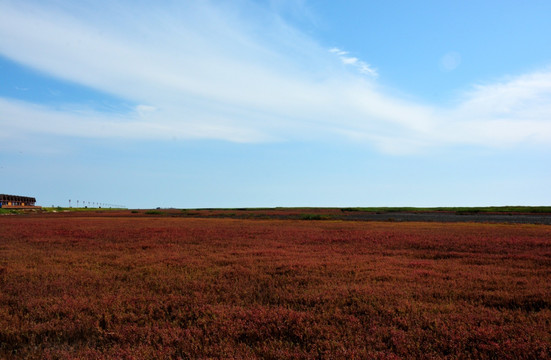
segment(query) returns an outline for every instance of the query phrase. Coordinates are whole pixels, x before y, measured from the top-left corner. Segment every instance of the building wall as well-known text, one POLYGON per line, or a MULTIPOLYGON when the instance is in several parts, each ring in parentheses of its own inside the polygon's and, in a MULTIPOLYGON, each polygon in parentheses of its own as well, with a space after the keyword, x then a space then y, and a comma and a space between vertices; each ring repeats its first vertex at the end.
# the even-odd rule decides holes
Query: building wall
POLYGON ((36 200, 35 198, 23 196, 0 194, 0 207, 12 207, 16 206, 21 207, 35 206, 36 200))

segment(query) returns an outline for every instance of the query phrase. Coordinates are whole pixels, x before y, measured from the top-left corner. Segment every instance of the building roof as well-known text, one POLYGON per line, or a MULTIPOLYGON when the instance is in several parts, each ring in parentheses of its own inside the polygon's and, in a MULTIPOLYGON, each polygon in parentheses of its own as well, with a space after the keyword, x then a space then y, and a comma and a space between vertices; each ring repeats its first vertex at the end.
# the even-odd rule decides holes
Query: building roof
POLYGON ((16 195, 0 194, 0 201, 18 201, 31 203, 32 202, 36 202, 36 198, 32 197, 20 196, 16 195))

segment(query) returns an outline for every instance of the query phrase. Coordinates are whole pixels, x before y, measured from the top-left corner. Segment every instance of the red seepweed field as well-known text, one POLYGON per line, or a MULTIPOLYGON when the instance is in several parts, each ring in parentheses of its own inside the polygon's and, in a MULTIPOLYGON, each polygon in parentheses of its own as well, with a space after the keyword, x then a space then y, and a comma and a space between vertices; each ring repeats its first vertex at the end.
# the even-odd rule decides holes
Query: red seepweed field
POLYGON ((0 358, 31 358, 194 359, 199 358, 352 359, 446 358, 455 359, 551 359, 551 226, 467 223, 382 222, 231 219, 111 216, 79 216, 43 215, 23 216, 0 216, 0 358))

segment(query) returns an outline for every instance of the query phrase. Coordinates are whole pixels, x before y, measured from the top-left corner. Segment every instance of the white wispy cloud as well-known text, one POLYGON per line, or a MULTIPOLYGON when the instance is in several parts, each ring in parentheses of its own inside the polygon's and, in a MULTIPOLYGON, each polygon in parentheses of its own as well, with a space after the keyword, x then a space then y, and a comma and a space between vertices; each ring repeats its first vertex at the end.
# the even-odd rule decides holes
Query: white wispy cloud
POLYGON ((337 55, 343 64, 348 65, 354 66, 361 73, 376 78, 378 74, 377 70, 370 65, 365 62, 360 60, 356 57, 350 56, 349 53, 338 48, 330 48, 329 52, 337 55))
POLYGON ((438 131, 443 141, 447 142, 484 145, 489 146, 501 147, 519 144, 537 144, 548 146, 551 140, 551 69, 513 77, 509 77, 491 84, 473 86, 472 90, 467 92, 456 106, 450 109, 442 109, 439 115, 441 119, 438 131))
POLYGON ((53 108, 47 106, 0 98, 0 127, 5 133, 108 138, 157 139, 218 139, 242 142, 276 141, 294 139, 349 139, 371 143, 386 152, 403 153, 436 146, 463 144, 490 146, 510 146, 523 143, 551 144, 551 71, 547 70, 523 75, 492 84, 477 86, 453 107, 421 104, 387 95, 377 84, 378 72, 370 65, 338 48, 328 50, 266 9, 252 3, 168 2, 161 5, 157 3, 33 1, 17 2, 0 1, 0 54, 49 75, 117 96, 135 104, 134 110, 123 114, 97 112, 75 104, 53 108))

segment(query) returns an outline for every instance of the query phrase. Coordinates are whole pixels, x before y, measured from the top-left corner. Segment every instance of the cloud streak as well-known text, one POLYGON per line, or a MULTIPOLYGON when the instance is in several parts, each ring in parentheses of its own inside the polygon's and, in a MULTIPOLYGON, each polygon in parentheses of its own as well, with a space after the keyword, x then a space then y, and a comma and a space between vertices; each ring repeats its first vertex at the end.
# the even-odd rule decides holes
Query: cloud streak
POLYGON ((378 83, 376 70, 365 62, 337 48, 328 49, 283 21, 268 9, 251 3, 223 4, 212 2, 167 2, 163 6, 122 1, 105 4, 96 2, 15 2, 0 1, 0 55, 55 77, 119 97, 134 104, 134 109, 123 114, 96 111, 74 104, 55 108, 5 98, 0 100, 0 126, 8 133, 35 135, 46 134, 76 137, 150 139, 215 139, 240 142, 256 142, 319 139, 334 140, 336 135, 343 140, 367 142, 385 152, 404 153, 434 147, 462 144, 500 147, 528 143, 551 145, 551 70, 546 70, 511 78, 492 84, 476 86, 452 107, 423 104, 403 100, 387 94, 378 83))
POLYGON ((338 56, 342 63, 346 65, 350 65, 356 67, 360 73, 371 76, 375 78, 378 77, 378 71, 371 66, 363 61, 362 61, 355 57, 349 56, 349 53, 338 48, 332 48, 328 51, 338 56))

